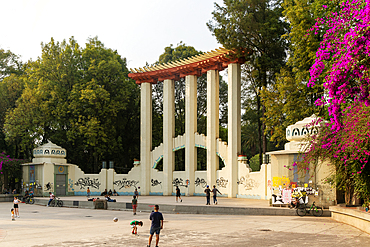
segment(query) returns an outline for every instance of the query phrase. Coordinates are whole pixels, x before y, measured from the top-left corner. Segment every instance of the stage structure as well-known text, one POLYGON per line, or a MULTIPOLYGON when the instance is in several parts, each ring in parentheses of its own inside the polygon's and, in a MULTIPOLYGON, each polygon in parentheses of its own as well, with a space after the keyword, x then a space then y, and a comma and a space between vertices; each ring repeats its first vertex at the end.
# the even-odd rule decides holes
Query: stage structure
POLYGON ((174 168, 174 151, 184 147, 176 145, 177 139, 185 139, 185 179, 190 181, 188 191, 189 195, 195 195, 195 176, 197 160, 196 148, 202 144, 196 143, 196 139, 201 139, 197 131, 197 77, 207 73, 207 128, 206 145, 202 147, 207 149, 207 167, 206 184, 211 186, 217 183, 218 156, 224 161, 228 176, 228 182, 227 191, 228 197, 236 197, 238 192, 238 156, 241 151, 241 65, 244 61, 235 57, 234 52, 223 48, 191 57, 174 62, 136 69, 132 69, 129 77, 135 80, 141 87, 141 152, 140 156, 141 176, 141 194, 146 195, 151 194, 151 188, 152 170, 163 157, 163 195, 169 195, 173 194, 174 168), (152 150, 152 85, 159 81, 163 81, 163 145, 152 150), (228 67, 228 140, 227 145, 219 139, 219 72, 228 67), (174 103, 174 83, 181 78, 185 78, 186 89, 185 96, 185 135, 175 139, 174 103))

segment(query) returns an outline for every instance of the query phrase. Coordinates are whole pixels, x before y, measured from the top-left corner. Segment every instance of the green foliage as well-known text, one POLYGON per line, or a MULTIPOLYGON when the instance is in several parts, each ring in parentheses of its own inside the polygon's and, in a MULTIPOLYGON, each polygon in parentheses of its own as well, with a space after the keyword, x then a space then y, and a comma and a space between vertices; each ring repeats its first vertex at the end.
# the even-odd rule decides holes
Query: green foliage
POLYGON ((113 160, 116 164, 117 170, 130 168, 134 158, 139 156, 139 88, 133 81, 128 78, 128 70, 126 66, 126 59, 120 57, 116 51, 107 48, 96 38, 89 39, 85 48, 81 48, 72 36, 69 41, 55 42, 52 38, 49 43, 42 45, 42 55, 37 61, 28 63, 24 78, 25 86, 21 96, 17 102, 17 107, 7 113, 5 126, 7 141, 14 143, 19 139, 21 151, 30 153, 36 143, 43 143, 49 140, 67 149, 69 162, 77 164, 87 172, 97 172, 102 160, 113 160))
POLYGON ((324 116, 325 112, 323 108, 317 108, 313 103, 325 93, 321 85, 317 85, 314 87, 306 87, 310 77, 309 70, 314 62, 317 50, 323 37, 323 31, 316 35, 307 35, 308 30, 316 23, 316 19, 324 16, 325 12, 322 6, 326 4, 330 8, 335 8, 336 3, 325 0, 312 0, 308 1, 296 0, 295 1, 285 0, 282 5, 284 9, 283 13, 286 21, 290 26, 289 31, 284 36, 289 45, 289 58, 286 66, 283 67, 277 75, 277 81, 262 91, 262 98, 266 106, 265 120, 266 126, 266 132, 272 133, 271 140, 279 144, 286 143, 285 132, 286 127, 314 113, 317 115, 324 116))
POLYGON ((1 153, 0 154, 0 187, 1 189, 4 183, 5 185, 5 189, 7 186, 11 186, 6 189, 14 188, 16 183, 20 183, 22 179, 22 168, 21 164, 25 163, 28 161, 26 160, 10 158, 10 156, 3 152, 1 153))
POLYGON ((249 162, 249 165, 253 172, 258 171, 260 171, 260 167, 259 154, 257 154, 251 158, 249 162))
POLYGON ((261 99, 261 91, 275 81, 275 75, 285 63, 287 44, 282 37, 286 32, 288 25, 283 21, 282 8, 279 1, 259 0, 242 0, 232 1, 224 0, 223 7, 215 3, 216 10, 212 12, 213 16, 213 21, 208 22, 207 25, 218 41, 226 48, 235 50, 238 57, 242 57, 247 61, 244 71, 244 78, 250 86, 248 88, 253 93, 245 92, 250 95, 250 100, 255 104, 251 107, 247 105, 247 112, 256 113, 255 116, 246 116, 251 119, 257 117, 257 127, 248 126, 249 131, 252 127, 254 133, 258 135, 257 143, 253 144, 260 154, 260 159, 267 150, 268 143, 264 120, 266 108, 265 104, 261 99))

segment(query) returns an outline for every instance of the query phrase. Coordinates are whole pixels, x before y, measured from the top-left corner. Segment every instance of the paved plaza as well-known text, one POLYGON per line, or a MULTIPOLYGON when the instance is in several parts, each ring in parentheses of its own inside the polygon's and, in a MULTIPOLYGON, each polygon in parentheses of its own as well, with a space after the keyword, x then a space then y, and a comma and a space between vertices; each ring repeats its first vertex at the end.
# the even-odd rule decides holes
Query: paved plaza
MULTIPOLYGON (((356 228, 334 221, 327 217, 269 216, 243 216, 183 214, 164 213, 164 229, 162 230, 159 246, 294 246, 337 246, 370 246, 370 236, 356 228)), ((24 204, 20 205, 20 217, 11 222, 10 215, 11 203, 0 203, 0 246, 98 246, 146 246, 149 234, 150 223, 149 219, 149 212, 140 212, 134 217, 130 211, 101 210, 70 208, 57 208, 24 204), (144 221, 144 226, 138 229, 138 235, 132 235, 129 223, 132 219, 144 221), (119 217, 119 222, 113 222, 113 217, 119 217)), ((205 198, 196 198, 189 201, 185 198, 188 203, 194 203, 205 198)), ((175 198, 165 197, 161 200, 170 200, 175 198)), ((225 197, 220 203, 228 201, 225 197)), ((125 197, 119 197, 121 201, 125 197)))

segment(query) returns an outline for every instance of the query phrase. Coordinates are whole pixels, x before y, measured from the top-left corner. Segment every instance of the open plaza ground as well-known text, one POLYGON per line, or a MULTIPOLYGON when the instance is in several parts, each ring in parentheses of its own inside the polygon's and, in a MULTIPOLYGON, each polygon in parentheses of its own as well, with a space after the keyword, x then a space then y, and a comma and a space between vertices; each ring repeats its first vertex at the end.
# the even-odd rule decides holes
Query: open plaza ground
MULTIPOLYGON (((348 225, 336 222, 329 217, 268 216, 244 215, 215 215, 187 214, 164 212, 164 228, 161 232, 159 246, 301 246, 337 246, 370 246, 370 236, 358 229, 348 225)), ((135 217, 130 210, 125 211, 109 210, 100 210, 62 207, 63 208, 24 204, 20 204, 20 217, 11 222, 10 211, 12 203, 3 201, 0 205, 0 246, 102 246, 146 246, 148 241, 150 224, 149 215, 150 211, 138 212, 135 217), (129 223, 134 219, 144 221, 144 226, 138 228, 138 235, 132 235, 129 223), (114 216, 119 218, 118 222, 113 221, 114 216)), ((176 204, 175 197, 163 197, 156 202, 152 200, 161 197, 140 197, 138 201, 156 204, 169 203, 176 204)), ((253 200, 241 199, 238 203, 268 209, 268 202, 261 200, 253 200)), ((191 205, 203 205, 206 199, 202 197, 183 197, 183 203, 191 205)), ((216 207, 222 204, 226 205, 235 199, 219 198, 219 205, 213 205, 209 207, 216 207)), ((128 200, 128 197, 117 197, 119 201, 128 200)), ((152 246, 156 246, 153 239, 152 246)), ((61 198, 65 201, 69 198, 61 198)), ((86 198, 80 197, 81 200, 86 198)))

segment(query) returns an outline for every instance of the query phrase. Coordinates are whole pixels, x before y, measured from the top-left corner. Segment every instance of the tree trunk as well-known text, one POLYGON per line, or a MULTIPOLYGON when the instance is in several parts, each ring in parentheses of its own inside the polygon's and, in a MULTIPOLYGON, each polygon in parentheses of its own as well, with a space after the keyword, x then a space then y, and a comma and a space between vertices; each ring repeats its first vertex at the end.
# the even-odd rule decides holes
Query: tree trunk
POLYGON ((348 181, 346 184, 345 189, 345 201, 346 205, 352 205, 353 203, 354 187, 352 183, 352 181, 348 181))
POLYGON ((262 134, 261 125, 262 125, 260 117, 261 106, 260 103, 260 98, 258 94, 257 96, 257 107, 258 121, 257 119, 258 127, 258 138, 259 156, 259 161, 260 167, 262 164, 262 134))

